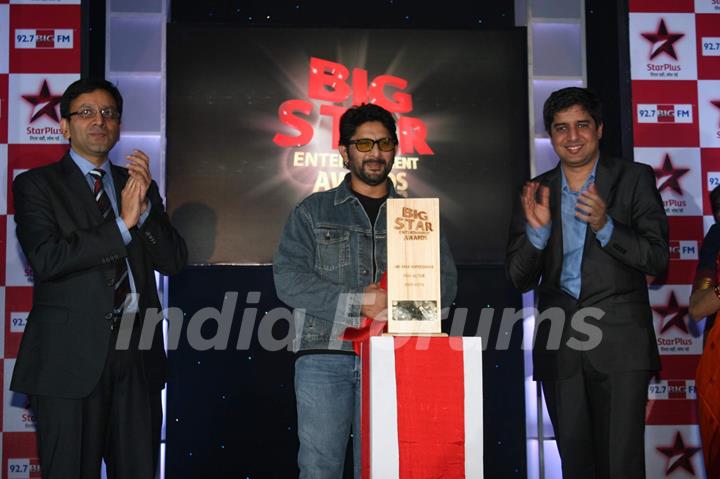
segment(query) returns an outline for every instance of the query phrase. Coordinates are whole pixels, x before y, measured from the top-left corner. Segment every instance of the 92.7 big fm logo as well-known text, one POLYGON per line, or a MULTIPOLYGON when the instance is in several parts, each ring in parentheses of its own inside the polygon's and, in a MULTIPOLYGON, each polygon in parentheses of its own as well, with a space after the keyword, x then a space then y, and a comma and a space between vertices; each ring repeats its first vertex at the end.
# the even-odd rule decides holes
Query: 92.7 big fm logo
POLYGON ((41 479, 41 470, 39 460, 38 458, 8 458, 7 475, 8 479, 41 479))
POLYGON ((637 123, 693 123, 693 105, 689 104, 637 104, 637 123))
POLYGON ((74 42, 74 33, 72 29, 16 29, 13 34, 16 49, 51 49, 55 48, 62 49, 72 49, 74 42))

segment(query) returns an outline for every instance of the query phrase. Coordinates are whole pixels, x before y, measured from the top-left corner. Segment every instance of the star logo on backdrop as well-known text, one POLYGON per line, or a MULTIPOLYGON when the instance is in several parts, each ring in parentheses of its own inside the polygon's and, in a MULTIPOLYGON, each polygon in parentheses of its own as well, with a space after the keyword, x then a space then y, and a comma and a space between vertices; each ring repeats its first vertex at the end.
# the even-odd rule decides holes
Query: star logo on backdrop
POLYGON ((678 59, 673 44, 686 35, 683 33, 669 33, 666 26, 664 19, 661 19, 656 33, 649 32, 641 33, 642 36, 651 43, 650 61, 654 59, 661 54, 665 53, 676 60, 678 59))
POLYGON ((661 192, 666 189, 669 188, 677 194, 683 196, 683 192, 679 184, 679 179, 691 170, 688 168, 674 168, 669 155, 666 152, 663 162, 662 167, 654 169, 656 179, 658 182, 658 191, 661 192))
MULTIPOLYGON (((711 100, 710 103, 717 108, 720 109, 720 100, 711 100)), ((720 127, 720 122, 719 120, 718 127, 719 129, 720 127)))
POLYGON ((665 472, 666 476, 681 468, 690 474, 695 476, 694 468, 691 462, 692 456, 702 449, 699 447, 687 447, 680 432, 677 430, 675 437, 673 446, 659 446, 655 448, 666 457, 666 463, 665 472))
POLYGON ((61 100, 61 95, 55 95, 51 93, 47 80, 43 80, 40 90, 36 95, 22 95, 23 99, 30 103, 33 107, 30 123, 34 122, 43 116, 47 116, 57 123, 59 123, 59 119, 57 111, 57 106, 61 100))
POLYGON ((688 313, 688 307, 679 305, 674 292, 671 292, 669 297, 668 302, 665 306, 653 306, 652 309, 663 318, 661 320, 660 333, 661 335, 674 327, 689 335, 688 324, 684 321, 688 313))

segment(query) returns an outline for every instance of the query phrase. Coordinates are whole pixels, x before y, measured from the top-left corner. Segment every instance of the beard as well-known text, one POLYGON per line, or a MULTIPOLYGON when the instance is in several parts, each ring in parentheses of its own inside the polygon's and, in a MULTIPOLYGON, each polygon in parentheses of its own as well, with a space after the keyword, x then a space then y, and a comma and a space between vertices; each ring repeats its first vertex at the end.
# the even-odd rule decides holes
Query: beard
POLYGON ((392 168, 392 162, 388 162, 383 159, 372 159, 368 160, 363 160, 359 168, 354 161, 350 160, 348 167, 353 174, 363 182, 370 186, 376 186, 385 182, 392 168), (383 165, 382 169, 377 170, 368 168, 371 165, 383 165))

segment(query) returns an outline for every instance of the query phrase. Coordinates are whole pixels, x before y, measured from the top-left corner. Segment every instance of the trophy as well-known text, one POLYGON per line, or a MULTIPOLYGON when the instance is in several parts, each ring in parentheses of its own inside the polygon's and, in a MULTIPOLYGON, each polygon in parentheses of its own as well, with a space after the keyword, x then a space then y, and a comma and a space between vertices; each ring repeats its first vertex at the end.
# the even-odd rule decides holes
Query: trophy
POLYGON ((408 199, 392 198, 387 200, 387 281, 388 303, 388 334, 437 334, 441 333, 440 236, 439 203, 438 198, 418 198, 408 199))

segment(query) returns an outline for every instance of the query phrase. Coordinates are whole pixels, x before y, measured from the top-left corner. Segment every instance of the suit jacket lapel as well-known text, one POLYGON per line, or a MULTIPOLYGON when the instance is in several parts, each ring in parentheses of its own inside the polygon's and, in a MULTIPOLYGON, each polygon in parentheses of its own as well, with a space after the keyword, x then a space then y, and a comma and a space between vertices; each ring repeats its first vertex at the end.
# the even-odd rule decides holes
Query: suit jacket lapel
POLYGON ((121 167, 116 166, 111 164, 111 168, 112 176, 115 192, 116 200, 118 208, 118 214, 122 213, 121 212, 121 193, 128 179, 128 173, 126 169, 121 167))
POLYGON ((550 205, 552 225, 550 238, 548 242, 548 250, 551 255, 551 271, 550 278, 559 285, 561 271, 562 269, 563 247, 563 235, 561 211, 561 188, 562 186, 560 164, 558 163, 557 167, 547 175, 547 185, 550 190, 550 205))
MULTIPOLYGON (((599 195, 606 204, 606 211, 608 210, 612 201, 616 182, 617 172, 614 161, 610 158, 604 157, 602 154, 598 160, 595 175, 595 184, 599 195)), ((585 275, 585 260, 596 243, 598 248, 601 246, 597 242, 596 235, 588 225, 586 232, 583 250, 583 261, 581 267, 581 285, 580 298, 584 298, 585 287, 591 279, 585 275)))
POLYGON ((82 172, 72 159, 68 152, 61 161, 62 170, 66 177, 65 183, 71 191, 72 196, 77 199, 88 212, 96 223, 102 220, 99 209, 87 179, 83 176, 82 172))
MULTIPOLYGON (((77 200, 87 212, 90 216, 92 223, 99 224, 103 221, 101 214, 93 193, 87 180, 80 169, 75 163, 68 152, 61 161, 61 169, 65 177, 65 183, 70 190, 72 197, 71 201, 77 200)), ((105 265, 103 273, 106 280, 111 280, 114 276, 114 269, 111 264, 105 265)))
MULTIPOLYGON (((136 228, 132 228, 130 232, 132 238, 131 242, 127 245, 128 262, 130 266, 133 276, 133 280, 135 284, 136 292, 144 291, 144 276, 142 273, 142 255, 141 240, 137 237, 138 233, 136 228)), ((128 170, 125 168, 111 165, 111 169, 119 213, 121 213, 121 193, 129 178, 128 170)))

